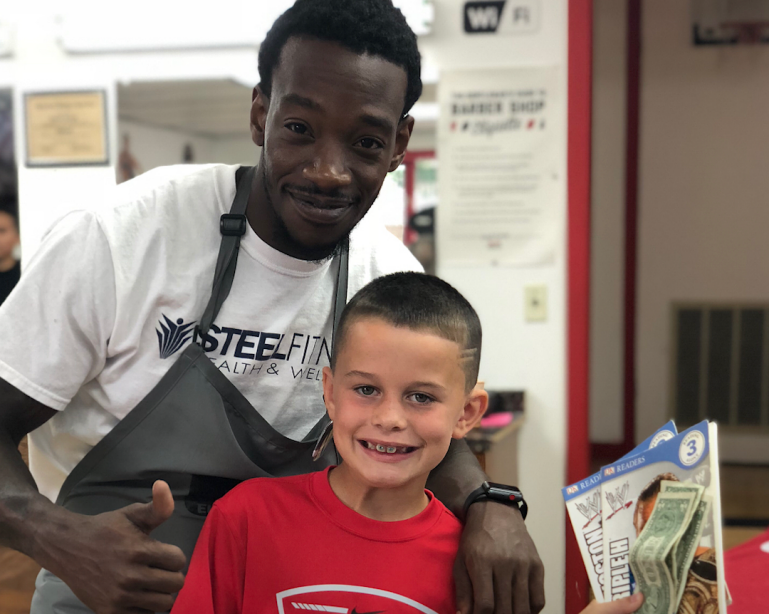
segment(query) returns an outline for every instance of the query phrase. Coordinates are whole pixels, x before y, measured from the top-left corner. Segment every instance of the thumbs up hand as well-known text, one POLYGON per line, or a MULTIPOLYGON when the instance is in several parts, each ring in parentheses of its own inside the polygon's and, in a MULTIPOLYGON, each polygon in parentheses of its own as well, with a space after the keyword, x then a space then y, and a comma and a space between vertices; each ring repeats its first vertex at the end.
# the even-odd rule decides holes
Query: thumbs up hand
POLYGON ((177 592, 183 587, 184 577, 182 573, 186 559, 180 548, 160 542, 149 537, 149 533, 168 519, 173 512, 174 504, 168 483, 157 481, 153 486, 152 503, 131 505, 115 511, 92 516, 75 514, 62 508, 56 523, 39 536, 37 560, 69 586, 77 597, 97 614, 114 614, 167 612, 171 609, 177 592))

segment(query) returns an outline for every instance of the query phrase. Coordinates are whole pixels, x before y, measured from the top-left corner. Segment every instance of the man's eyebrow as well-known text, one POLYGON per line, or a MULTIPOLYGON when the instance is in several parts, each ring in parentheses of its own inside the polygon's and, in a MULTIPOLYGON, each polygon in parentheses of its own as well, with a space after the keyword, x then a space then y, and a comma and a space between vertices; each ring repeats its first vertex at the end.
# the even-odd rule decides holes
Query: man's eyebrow
POLYGON ((359 120, 375 128, 380 128, 386 131, 391 132, 395 129, 394 124, 390 120, 383 117, 367 114, 359 116, 359 120))
POLYGON ((317 111, 321 110, 321 105, 315 101, 309 98, 300 95, 298 94, 292 93, 286 95, 282 100, 287 103, 292 104, 303 107, 308 109, 317 111))

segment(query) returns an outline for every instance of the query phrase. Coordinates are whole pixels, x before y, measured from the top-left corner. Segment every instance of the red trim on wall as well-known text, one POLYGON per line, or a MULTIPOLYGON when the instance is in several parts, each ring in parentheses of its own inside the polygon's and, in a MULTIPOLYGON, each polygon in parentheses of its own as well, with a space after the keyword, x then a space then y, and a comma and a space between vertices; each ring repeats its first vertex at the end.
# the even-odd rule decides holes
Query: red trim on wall
POLYGON ((635 445, 635 348, 637 272, 637 223, 639 136, 640 78, 641 14, 641 0, 628 0, 627 40, 626 164, 625 223, 625 279, 624 300, 625 306, 624 329, 624 421, 622 454, 629 452, 635 445))
MULTIPOLYGON (((568 303, 567 333, 568 387, 567 483, 572 483, 587 476, 589 472, 588 413, 590 238, 590 178, 591 148, 592 58, 592 0, 568 0, 568 127, 567 131, 568 207, 568 303)), ((566 520, 566 583, 565 600, 566 614, 576 614, 587 604, 588 590, 588 579, 571 526, 566 520)))

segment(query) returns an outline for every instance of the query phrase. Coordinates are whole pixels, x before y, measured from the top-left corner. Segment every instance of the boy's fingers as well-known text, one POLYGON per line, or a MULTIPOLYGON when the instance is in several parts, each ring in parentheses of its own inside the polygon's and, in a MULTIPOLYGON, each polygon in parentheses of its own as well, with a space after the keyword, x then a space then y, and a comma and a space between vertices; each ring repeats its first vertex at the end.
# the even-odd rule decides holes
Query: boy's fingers
POLYGON ((471 614, 473 605, 472 598, 472 584, 466 568, 460 557, 456 559, 453 572, 455 584, 456 596, 456 604, 458 614, 471 614))

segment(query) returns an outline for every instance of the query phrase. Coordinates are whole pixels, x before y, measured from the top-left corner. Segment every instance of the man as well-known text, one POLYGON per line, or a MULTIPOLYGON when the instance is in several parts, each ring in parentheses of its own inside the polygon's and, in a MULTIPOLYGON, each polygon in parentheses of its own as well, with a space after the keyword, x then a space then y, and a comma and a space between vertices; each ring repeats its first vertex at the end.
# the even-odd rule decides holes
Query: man
MULTIPOLYGON (((49 233, 16 294, 0 313, 0 542, 30 555, 44 567, 32 611, 83 611, 75 597, 97 612, 167 611, 181 585, 190 530, 216 497, 241 478, 309 470, 300 453, 317 438, 325 416, 318 375, 327 363, 340 281, 349 277, 349 295, 375 276, 419 267, 403 247, 363 219, 386 177, 402 161, 414 123, 408 112, 421 93, 416 38, 389 0, 300 0, 274 24, 259 52, 260 83, 254 90, 250 122, 253 141, 263 149, 256 171, 222 166, 176 167, 150 172, 118 188, 117 205, 102 212, 69 215, 49 233), (64 504, 56 507, 36 492, 35 483, 14 450, 19 439, 32 429, 32 469, 42 492, 64 504), (120 507, 149 497, 152 478, 169 480, 176 500, 120 507), (28 330, 38 335, 32 347, 28 330)), ((544 608, 543 569, 517 507, 479 499, 464 512, 465 503, 486 478, 462 441, 431 475, 429 488, 466 523, 455 572, 460 611, 526 614, 544 608)))
POLYGON ((19 235, 17 223, 15 215, 9 210, 4 208, 0 208, 0 305, 3 303, 18 282, 20 277, 20 265, 15 255, 15 250, 19 243, 19 235))

